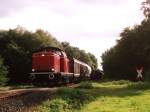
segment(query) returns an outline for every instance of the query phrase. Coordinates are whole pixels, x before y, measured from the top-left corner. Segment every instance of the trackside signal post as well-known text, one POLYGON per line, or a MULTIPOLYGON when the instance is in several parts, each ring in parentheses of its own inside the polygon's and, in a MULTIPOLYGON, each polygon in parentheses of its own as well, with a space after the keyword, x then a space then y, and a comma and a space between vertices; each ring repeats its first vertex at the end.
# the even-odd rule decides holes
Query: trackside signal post
POLYGON ((136 80, 139 81, 143 81, 144 79, 142 74, 143 72, 143 67, 137 68, 139 67, 136 67, 137 75, 136 80))

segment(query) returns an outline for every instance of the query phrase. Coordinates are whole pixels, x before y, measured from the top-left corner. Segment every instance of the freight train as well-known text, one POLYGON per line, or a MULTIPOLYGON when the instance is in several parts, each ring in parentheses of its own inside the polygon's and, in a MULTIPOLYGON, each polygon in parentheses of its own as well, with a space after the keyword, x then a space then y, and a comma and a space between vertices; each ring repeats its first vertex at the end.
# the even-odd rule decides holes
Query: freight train
POLYGON ((47 47, 39 49, 34 52, 33 51, 32 60, 32 71, 30 74, 29 78, 34 82, 61 82, 68 83, 72 81, 83 80, 81 79, 89 78, 91 73, 91 67, 87 64, 74 58, 71 58, 67 57, 66 53, 62 50, 58 48, 54 47, 47 47))

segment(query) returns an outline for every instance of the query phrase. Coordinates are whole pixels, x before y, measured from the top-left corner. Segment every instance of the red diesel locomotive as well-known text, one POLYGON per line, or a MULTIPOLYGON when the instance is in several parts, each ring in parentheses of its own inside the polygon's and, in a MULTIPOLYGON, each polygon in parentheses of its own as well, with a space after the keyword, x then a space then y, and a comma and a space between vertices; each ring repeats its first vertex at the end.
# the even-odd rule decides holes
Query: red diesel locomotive
POLYGON ((30 74, 30 78, 32 81, 41 82, 39 81, 54 82, 52 81, 59 82, 63 82, 67 83, 71 81, 85 78, 90 77, 91 71, 91 67, 85 63, 73 58, 68 58, 65 52, 62 50, 58 48, 54 47, 46 47, 41 49, 40 49, 34 52, 32 56, 32 71, 30 74))

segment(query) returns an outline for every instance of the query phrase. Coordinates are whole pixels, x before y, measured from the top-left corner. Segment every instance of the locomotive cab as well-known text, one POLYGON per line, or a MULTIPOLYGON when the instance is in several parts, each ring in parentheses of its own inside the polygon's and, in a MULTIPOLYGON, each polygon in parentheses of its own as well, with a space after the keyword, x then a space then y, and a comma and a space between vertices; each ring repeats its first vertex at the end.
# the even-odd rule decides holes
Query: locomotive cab
POLYGON ((32 60, 32 72, 60 72, 60 65, 59 67, 60 61, 60 56, 61 52, 59 51, 48 49, 42 49, 44 50, 36 51, 37 52, 33 53, 32 60))
POLYGON ((60 73, 60 60, 61 50, 57 48, 51 47, 45 47, 47 48, 43 48, 38 50, 34 52, 33 51, 32 60, 32 72, 31 72, 29 77, 32 81, 33 80, 36 78, 37 80, 38 76, 41 80, 43 76, 44 77, 46 78, 44 79, 54 79, 56 74, 60 73))

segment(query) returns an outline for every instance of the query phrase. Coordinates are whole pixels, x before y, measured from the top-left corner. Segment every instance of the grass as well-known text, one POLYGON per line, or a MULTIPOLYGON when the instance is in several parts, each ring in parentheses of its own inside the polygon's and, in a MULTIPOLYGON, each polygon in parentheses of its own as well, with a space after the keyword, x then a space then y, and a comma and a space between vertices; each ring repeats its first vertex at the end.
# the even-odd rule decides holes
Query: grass
POLYGON ((93 83, 86 81, 85 82, 81 82, 78 88, 88 89, 92 89, 93 87, 93 83))
POLYGON ((82 82, 80 86, 77 88, 64 88, 58 91, 58 93, 50 99, 44 102, 37 108, 36 112, 117 112, 150 112, 150 84, 146 82, 133 82, 121 80, 121 81, 101 82, 82 82))
POLYGON ((30 84, 19 84, 17 85, 12 85, 4 86, 0 86, 0 91, 4 91, 16 89, 24 89, 36 87, 34 85, 30 84))
POLYGON ((99 84, 95 83, 95 87, 101 88, 101 90, 95 90, 101 92, 101 95, 97 97, 95 101, 90 102, 83 107, 80 111, 83 112, 117 112, 150 112, 150 102, 148 99, 150 98, 149 93, 150 95, 150 84, 146 83, 140 82, 135 83, 127 81, 122 81, 125 83, 123 83, 119 81, 115 81, 106 83, 99 84))

